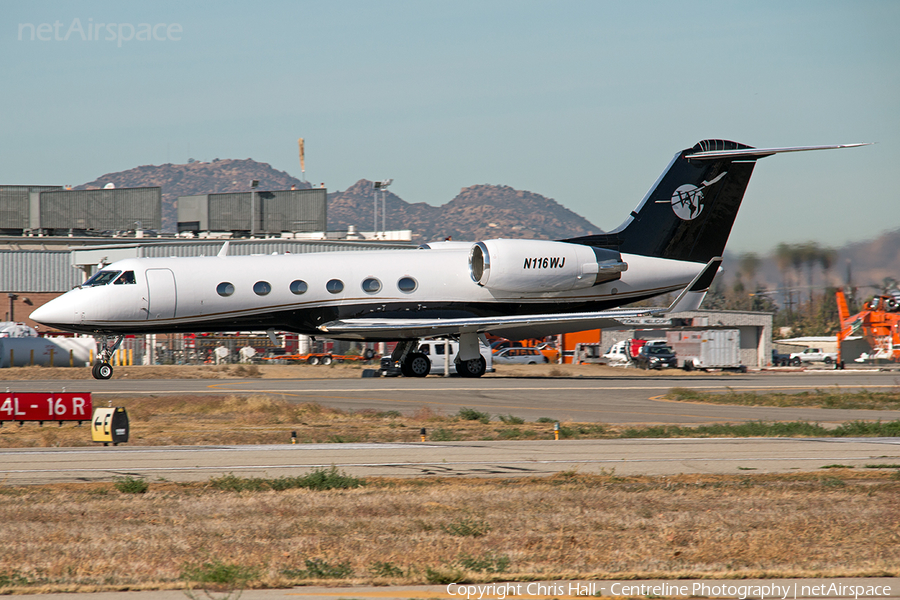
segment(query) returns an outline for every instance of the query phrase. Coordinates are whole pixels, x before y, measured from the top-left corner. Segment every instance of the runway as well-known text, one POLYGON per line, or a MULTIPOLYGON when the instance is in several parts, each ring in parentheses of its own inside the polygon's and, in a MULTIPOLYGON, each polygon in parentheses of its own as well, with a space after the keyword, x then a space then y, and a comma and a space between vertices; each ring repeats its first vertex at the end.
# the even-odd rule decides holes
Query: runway
POLYGON ((448 415, 456 414, 463 406, 496 415, 509 414, 532 421, 542 417, 563 421, 621 424, 694 424, 728 421, 784 421, 805 420, 823 423, 836 423, 851 420, 900 420, 900 411, 842 410, 803 408, 748 407, 660 401, 660 397, 675 386, 707 391, 777 391, 789 393, 827 389, 886 391, 900 387, 900 377, 897 373, 870 371, 816 371, 797 373, 762 373, 679 376, 675 375, 553 378, 547 377, 527 377, 513 378, 485 377, 478 380, 432 377, 421 379, 391 378, 315 379, 191 380, 131 380, 9 381, 2 384, 16 392, 43 391, 91 391, 95 405, 134 395, 209 394, 230 395, 267 394, 298 403, 312 402, 343 410, 394 410, 409 414, 423 407, 448 415))
POLYGON ((104 447, 0 450, 0 477, 6 485, 99 481, 125 476, 182 482, 201 481, 231 473, 243 477, 267 477, 295 476, 317 468, 335 467, 355 476, 403 477, 420 476, 544 476, 563 471, 625 475, 673 475, 681 473, 735 474, 740 473, 781 473, 816 470, 834 464, 864 468, 871 465, 900 464, 900 438, 824 438, 708 439, 670 439, 580 440, 568 441, 510 441, 360 444, 314 444, 247 446, 149 447, 104 447))
MULTIPOLYGON (((57 448, 0 450, 0 478, 6 485, 105 480, 124 475, 176 481, 201 481, 228 473, 249 477, 275 477, 300 474, 315 468, 335 466, 357 476, 540 476, 568 470, 596 473, 667 475, 681 473, 777 473, 817 469, 830 464, 857 466, 900 463, 900 439, 693 439, 453 442, 370 444, 328 444, 253 446, 57 448)), ((618 424, 693 424, 718 422, 807 420, 822 423, 841 423, 853 420, 900 420, 900 411, 749 407, 663 401, 660 397, 673 386, 707 390, 811 391, 824 388, 888 390, 898 387, 897 374, 874 372, 821 372, 813 373, 760 373, 739 375, 573 378, 402 379, 192 380, 31 381, 5 382, 13 391, 92 391, 96 407, 130 395, 203 394, 269 394, 300 403, 311 402, 345 410, 398 410, 407 415, 423 407, 449 415, 466 406, 494 414, 511 414, 533 421, 542 416, 564 421, 618 424)))

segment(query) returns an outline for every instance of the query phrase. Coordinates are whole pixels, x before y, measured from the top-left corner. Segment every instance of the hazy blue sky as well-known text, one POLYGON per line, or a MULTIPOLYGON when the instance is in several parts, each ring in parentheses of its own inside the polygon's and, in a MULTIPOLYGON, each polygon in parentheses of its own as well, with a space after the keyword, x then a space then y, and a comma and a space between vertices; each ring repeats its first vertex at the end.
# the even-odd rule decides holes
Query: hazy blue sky
POLYGON ((395 178, 392 190, 407 201, 443 205, 469 184, 503 184, 549 196, 606 230, 617 226, 641 199, 676 152, 704 138, 726 138, 761 147, 875 141, 875 147, 766 157, 756 168, 729 249, 766 251, 781 241, 836 245, 900 227, 897 186, 900 152, 900 1, 588 2, 475 1, 155 2, 16 2, 0 1, 0 184, 82 184, 106 173, 142 165, 219 158, 253 158, 300 177, 296 138, 306 138, 306 179, 340 191, 360 179, 395 178))

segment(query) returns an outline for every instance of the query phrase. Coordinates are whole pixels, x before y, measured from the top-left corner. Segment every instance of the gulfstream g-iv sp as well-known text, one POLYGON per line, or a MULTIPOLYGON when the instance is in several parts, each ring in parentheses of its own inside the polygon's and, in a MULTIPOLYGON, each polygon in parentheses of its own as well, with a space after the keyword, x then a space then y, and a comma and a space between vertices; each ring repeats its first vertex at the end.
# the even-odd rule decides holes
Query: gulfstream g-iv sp
POLYGON ((459 339, 459 374, 478 378, 486 368, 479 351, 478 335, 490 332, 514 339, 620 325, 618 319, 646 315, 649 309, 616 309, 626 304, 681 290, 673 304, 658 313, 696 309, 716 275, 727 240, 757 159, 777 153, 856 146, 848 145, 758 149, 730 141, 708 139, 678 153, 652 189, 621 226, 608 233, 555 241, 510 239, 426 244, 419 249, 255 256, 227 256, 227 243, 215 257, 127 259, 108 265, 82 285, 34 311, 30 318, 50 327, 99 335, 101 341, 93 376, 106 380, 113 372, 107 360, 125 334, 259 330, 283 330, 332 338, 375 341, 399 341, 393 356, 407 376, 425 376, 430 368, 428 357, 415 351, 417 339, 426 335, 459 339))

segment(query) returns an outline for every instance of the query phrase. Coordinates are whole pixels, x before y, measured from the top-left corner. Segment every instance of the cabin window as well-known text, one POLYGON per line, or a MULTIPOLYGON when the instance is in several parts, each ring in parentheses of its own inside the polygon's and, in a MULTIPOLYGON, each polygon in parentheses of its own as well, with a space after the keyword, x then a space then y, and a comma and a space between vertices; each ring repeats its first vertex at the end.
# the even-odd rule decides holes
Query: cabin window
POLYGON ((417 283, 415 279, 407 276, 400 279, 397 284, 399 290, 406 293, 410 293, 416 290, 417 286, 417 283))
POLYGON ((136 284, 136 280, 135 275, 133 271, 124 271, 121 276, 114 281, 114 285, 131 284, 136 284))
POLYGON ((235 289, 232 283, 226 282, 222 282, 217 286, 216 291, 220 296, 227 297, 233 294, 235 289))
POLYGON ((364 292, 371 293, 376 293, 380 291, 382 286, 381 282, 377 278, 371 277, 365 279, 362 283, 362 288, 364 292))
POLYGON ((271 291, 271 286, 268 282, 264 281, 259 281, 254 284, 253 289, 254 293, 261 296, 268 295, 271 291))
POLYGON ((122 271, 105 271, 101 270, 89 279, 83 284, 83 287, 106 285, 113 281, 122 271))
POLYGON ((333 294, 339 293, 344 290, 344 285, 342 281, 337 279, 332 279, 327 282, 326 287, 327 291, 333 294))
POLYGON ((296 280, 290 283, 290 291, 296 295, 300 295, 306 293, 308 289, 308 286, 306 282, 302 280, 296 280))

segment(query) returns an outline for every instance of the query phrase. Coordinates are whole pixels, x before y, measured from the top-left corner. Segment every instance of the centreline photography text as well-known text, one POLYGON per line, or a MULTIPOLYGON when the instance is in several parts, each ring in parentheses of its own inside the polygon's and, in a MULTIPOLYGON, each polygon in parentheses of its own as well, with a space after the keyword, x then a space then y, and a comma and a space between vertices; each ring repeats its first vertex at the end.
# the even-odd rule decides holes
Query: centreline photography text
POLYGON ((705 597, 764 600, 770 599, 789 600, 816 598, 880 598, 892 596, 892 585, 875 585, 865 580, 822 580, 814 582, 807 580, 794 582, 784 581, 777 583, 772 582, 684 581, 656 581, 650 582, 622 581, 570 581, 515 583, 465 584, 450 583, 446 587, 446 593, 449 597, 470 600, 504 600, 508 598, 573 598, 610 596, 615 597, 705 597))

